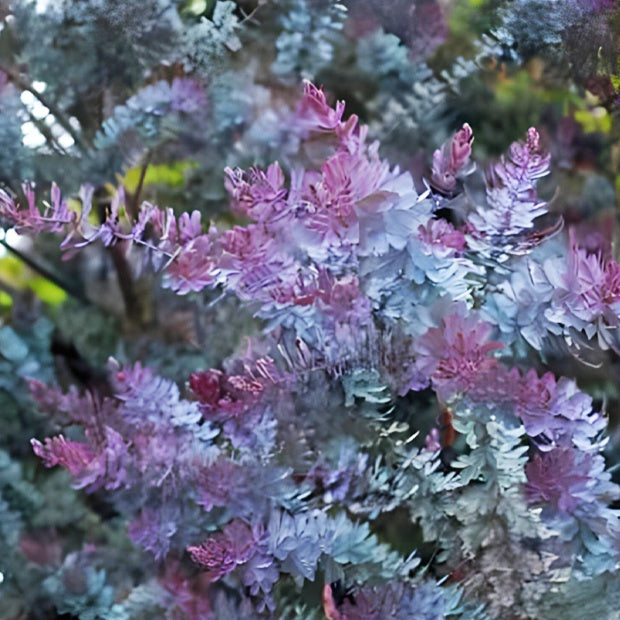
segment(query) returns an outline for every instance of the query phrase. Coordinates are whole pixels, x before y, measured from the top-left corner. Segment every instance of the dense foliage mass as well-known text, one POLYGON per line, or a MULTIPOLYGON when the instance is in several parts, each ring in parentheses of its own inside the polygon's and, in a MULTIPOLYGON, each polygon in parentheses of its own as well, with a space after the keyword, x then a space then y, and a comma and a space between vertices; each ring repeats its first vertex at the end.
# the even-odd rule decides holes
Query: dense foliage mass
POLYGON ((620 606, 620 488, 617 481, 620 329, 620 266, 614 255, 615 188, 620 182, 620 10, 605 0, 374 1, 288 0, 283 1, 11 1, 3 8, 0 38, 0 170, 4 257, 0 258, 0 617, 14 620, 65 617, 88 620, 277 618, 306 620, 614 618, 620 606))

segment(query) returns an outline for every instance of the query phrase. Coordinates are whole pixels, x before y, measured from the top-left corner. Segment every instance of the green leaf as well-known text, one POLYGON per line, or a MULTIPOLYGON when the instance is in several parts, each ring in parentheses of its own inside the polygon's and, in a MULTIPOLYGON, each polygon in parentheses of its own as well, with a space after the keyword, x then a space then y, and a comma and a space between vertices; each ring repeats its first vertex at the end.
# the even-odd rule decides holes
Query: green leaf
POLYGON ((53 306, 59 305, 67 299, 67 295, 66 291, 56 285, 43 277, 36 277, 30 282, 30 287, 40 300, 53 306))
POLYGON ((612 123, 612 119, 608 111, 601 106, 597 106, 591 109, 579 110, 575 111, 574 116, 575 120, 581 125, 585 133, 593 133, 597 132, 604 133, 608 133, 611 131, 612 123))
MULTIPOLYGON (((143 183, 144 186, 155 185, 165 185, 174 188, 184 186, 186 172, 197 167, 197 163, 193 161, 185 161, 168 164, 154 165, 149 165, 146 172, 143 183)), ((135 192, 138 186, 143 167, 139 166, 128 170, 122 182, 126 189, 131 192, 135 192)))

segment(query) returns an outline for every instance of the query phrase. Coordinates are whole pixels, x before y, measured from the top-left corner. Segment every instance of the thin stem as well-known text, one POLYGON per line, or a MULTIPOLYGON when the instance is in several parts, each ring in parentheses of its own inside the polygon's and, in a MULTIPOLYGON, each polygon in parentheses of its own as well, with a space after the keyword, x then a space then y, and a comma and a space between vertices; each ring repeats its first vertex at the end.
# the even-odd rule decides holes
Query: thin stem
MULTIPOLYGON (((155 253, 160 254, 169 258, 171 262, 178 254, 178 250, 174 254, 167 251, 161 249, 146 241, 139 239, 135 238, 132 242, 138 245, 141 245, 149 249, 155 253)), ((167 263, 164 269, 171 263, 167 263)))
POLYGON ((607 469, 607 472, 612 474, 619 470, 620 470, 620 462, 616 464, 607 469))
POLYGON ((253 18, 256 13, 266 2, 261 3, 260 1, 259 4, 248 14, 246 14, 241 8, 240 10, 244 17, 243 18, 239 23, 240 26, 244 25, 247 22, 253 19, 253 18))
POLYGON ((130 216, 134 219, 138 219, 140 199, 142 191, 147 170, 151 160, 152 154, 151 150, 147 154, 141 170, 139 179, 137 187, 133 197, 132 203, 130 209, 130 216))

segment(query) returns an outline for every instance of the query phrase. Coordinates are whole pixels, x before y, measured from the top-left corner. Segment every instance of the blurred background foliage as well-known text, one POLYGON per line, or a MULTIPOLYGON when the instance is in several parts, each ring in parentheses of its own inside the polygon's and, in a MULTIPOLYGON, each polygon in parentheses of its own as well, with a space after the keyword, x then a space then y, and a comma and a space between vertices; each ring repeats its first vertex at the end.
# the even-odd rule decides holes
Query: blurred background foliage
MULTIPOLYGON (((620 9, 612 3, 578 0, 256 0, 3 0, 0 4, 0 184, 20 196, 22 181, 32 180, 44 196, 54 180, 71 202, 84 182, 95 186, 96 206, 91 217, 103 219, 115 188, 123 186, 133 207, 145 200, 180 211, 197 209, 222 228, 233 224, 223 183, 225 166, 264 166, 277 158, 284 167, 299 145, 285 127, 299 97, 303 78, 323 86, 331 99, 346 99, 348 113, 358 114, 391 162, 411 171, 421 190, 434 149, 465 121, 473 127, 477 160, 495 158, 534 124, 553 155, 553 174, 542 190, 569 224, 579 224, 593 244, 616 240, 620 185, 620 9)), ((0 526, 18 520, 21 540, 0 537, 0 555, 7 575, 0 596, 0 618, 52 618, 54 603, 53 582, 35 602, 23 598, 69 552, 102 537, 131 553, 122 523, 92 498, 73 492, 63 472, 43 470, 30 455, 29 439, 56 431, 31 405, 26 378, 92 387, 100 383, 108 356, 124 361, 146 359, 164 375, 183 384, 195 369, 216 367, 243 344, 241 337, 259 329, 249 311, 212 292, 191 295, 182 303, 136 265, 108 249, 92 247, 77 261, 62 261, 55 240, 28 238, 2 231, 0 245, 0 526), (47 565, 27 560, 30 532, 48 533, 47 565)), ((608 455, 613 462, 620 457, 620 364, 610 353, 596 371, 577 360, 560 357, 550 363, 561 374, 576 377, 610 412, 613 433, 608 455)))

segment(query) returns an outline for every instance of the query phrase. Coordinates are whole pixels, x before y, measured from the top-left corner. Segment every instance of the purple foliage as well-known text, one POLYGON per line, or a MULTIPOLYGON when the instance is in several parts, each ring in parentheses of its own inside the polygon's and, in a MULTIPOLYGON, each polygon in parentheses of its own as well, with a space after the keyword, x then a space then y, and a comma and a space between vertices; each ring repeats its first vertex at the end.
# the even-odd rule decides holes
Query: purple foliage
POLYGON ((221 533, 216 534, 199 545, 188 547, 188 551, 193 561, 205 569, 210 580, 216 581, 234 570, 240 565, 247 563, 255 554, 257 550, 257 541, 253 532, 246 524, 240 521, 233 521, 225 526, 221 533))
POLYGON ((591 460, 591 455, 580 453, 571 448, 556 448, 548 452, 534 455, 532 459, 526 466, 527 481, 526 490, 528 500, 534 503, 549 504, 559 511, 566 512, 573 512, 581 502, 591 502, 595 499, 589 492, 588 460, 591 460))
POLYGON ((60 190, 54 182, 51 188, 51 204, 45 202, 42 212, 36 206, 34 188, 30 183, 24 183, 23 190, 27 205, 27 209, 23 210, 6 191, 0 189, 0 210, 3 216, 9 220, 18 232, 30 232, 34 233, 49 232, 61 232, 65 226, 75 221, 77 215, 68 209, 66 201, 62 199, 60 190))
POLYGON ((357 123, 357 117, 353 115, 346 124, 342 122, 345 106, 344 102, 338 101, 334 110, 329 106, 322 90, 311 83, 307 81, 304 87, 304 96, 297 107, 296 118, 296 128, 303 135, 315 133, 330 133, 334 132, 339 136, 346 134, 354 128, 357 123))
POLYGON ((162 560, 167 554, 170 548, 171 538, 177 531, 177 526, 174 519, 168 518, 166 511, 158 510, 144 509, 128 524, 128 534, 131 541, 135 544, 152 553, 156 560, 162 560))
POLYGON ((456 187, 458 173, 467 166, 472 151, 473 133, 470 127, 466 122, 462 128, 439 149, 434 152, 431 181, 438 190, 449 193, 453 191, 456 187))
POLYGON ((234 495, 239 493, 247 482, 243 469, 240 465, 222 458, 199 469, 197 476, 197 502, 207 513, 217 506, 226 506, 234 495))
POLYGON ((605 421, 603 417, 592 411, 592 399, 578 389, 574 381, 563 377, 558 380, 549 372, 539 378, 534 370, 529 370, 518 383, 516 399, 516 411, 523 422, 527 433, 536 440, 541 451, 547 451, 558 445, 572 442, 582 448, 587 447, 592 439, 605 428, 605 421))
POLYGON ((429 329, 414 345, 415 363, 412 375, 403 391, 424 388, 430 381, 441 400, 448 401, 460 392, 471 390, 482 374, 492 374, 498 362, 488 354, 503 347, 501 343, 489 341, 492 331, 491 326, 481 322, 474 316, 466 316, 456 313, 444 317, 441 327, 429 329))
MULTIPOLYGON (((88 444, 76 442, 68 441, 61 435, 60 436, 46 439, 44 444, 34 439, 32 441, 33 450, 37 456, 43 460, 44 464, 48 467, 52 467, 58 465, 65 467, 73 476, 80 477, 89 469, 95 460, 96 454, 88 444)), ((97 470, 99 465, 97 462, 94 467, 96 476, 100 473, 97 470)))
POLYGON ((444 258, 448 256, 455 257, 457 252, 462 252, 466 246, 466 242, 465 235, 460 231, 456 230, 450 222, 442 219, 433 219, 425 226, 419 226, 419 236, 424 245, 423 247, 439 258, 444 258))
POLYGON ((579 4, 587 10, 595 11, 604 11, 612 9, 616 4, 616 0, 578 0, 578 4, 579 4))
POLYGON ((34 453, 41 458, 47 467, 59 465, 67 469, 74 479, 76 488, 85 488, 90 492, 102 487, 108 490, 113 490, 118 488, 126 482, 126 475, 127 447, 121 436, 113 428, 105 427, 103 437, 91 445, 87 443, 68 441, 62 435, 52 438, 47 438, 43 444, 35 439, 31 441, 34 453))
MULTIPOLYGON (((286 172, 276 162, 264 170, 225 170, 233 212, 251 221, 244 226, 204 230, 198 210, 180 215, 145 203, 134 222, 125 215, 123 190, 116 193, 104 224, 89 224, 92 189, 83 187, 81 216, 73 216, 53 185, 52 206, 40 213, 29 187, 25 209, 3 194, 0 211, 21 230, 63 233, 63 249, 73 253, 98 239, 105 245, 141 246, 167 286, 180 295, 219 286, 253 308, 269 334, 268 346, 215 369, 197 370, 189 376, 186 398, 178 385, 139 363, 122 367, 110 362, 110 396, 59 391, 31 381, 31 392, 40 409, 84 430, 85 441, 69 441, 62 435, 32 445, 45 467, 64 466, 78 488, 107 490, 129 520, 128 538, 167 565, 161 584, 188 617, 210 617, 211 607, 196 591, 224 584, 239 588, 240 605, 274 612, 273 587, 287 574, 298 587, 320 575, 351 579, 352 595, 337 601, 328 585, 322 603, 329 620, 384 618, 442 618, 449 588, 411 577, 412 565, 377 541, 366 522, 354 524, 341 508, 369 516, 402 508, 452 568, 464 565, 493 538, 523 550, 523 531, 556 557, 556 566, 577 571, 593 556, 611 556, 591 572, 607 572, 618 552, 617 512, 607 507, 617 494, 600 454, 605 420, 574 380, 515 367, 516 349, 505 335, 518 328, 535 348, 548 338, 584 333, 607 343, 620 323, 620 269, 610 254, 586 252, 570 236, 568 247, 559 238, 552 255, 532 251, 552 234, 531 229, 547 207, 537 196, 536 181, 549 172, 550 161, 534 128, 487 172, 487 206, 465 204, 473 134, 467 124, 434 154, 431 187, 419 196, 410 175, 388 165, 354 115, 344 121, 344 103, 330 108, 323 91, 307 83, 292 128, 301 139, 305 164, 286 172), (415 422, 403 422, 411 391, 428 389, 441 414, 425 441, 416 439, 415 422), (203 581, 170 566, 173 558, 186 551, 202 572, 203 581), (312 382, 320 375, 327 387, 315 404, 312 382), (345 444, 340 441, 347 414, 356 420, 345 444), (339 447, 331 454, 319 452, 325 437, 339 447), (444 207, 456 209, 452 221, 439 217, 444 207), (388 457, 377 449, 385 444, 394 448, 388 457)), ((171 84, 177 107, 185 110, 194 93, 192 84, 171 84)))
POLYGON ((591 253, 579 247, 571 234, 571 243, 567 261, 550 261, 545 264, 545 274, 555 289, 554 296, 551 306, 551 320, 561 322, 582 329, 587 324, 601 320, 610 327, 617 327, 620 314, 620 266, 612 257, 605 257, 600 253, 591 253))
POLYGON ((540 144, 539 134, 536 129, 530 127, 525 141, 512 143, 508 156, 502 156, 499 161, 488 169, 486 177, 488 208, 478 207, 475 213, 471 215, 470 222, 477 232, 490 236, 506 236, 515 235, 532 228, 534 220, 547 212, 547 205, 537 197, 536 181, 549 173, 550 155, 544 152, 540 144))

